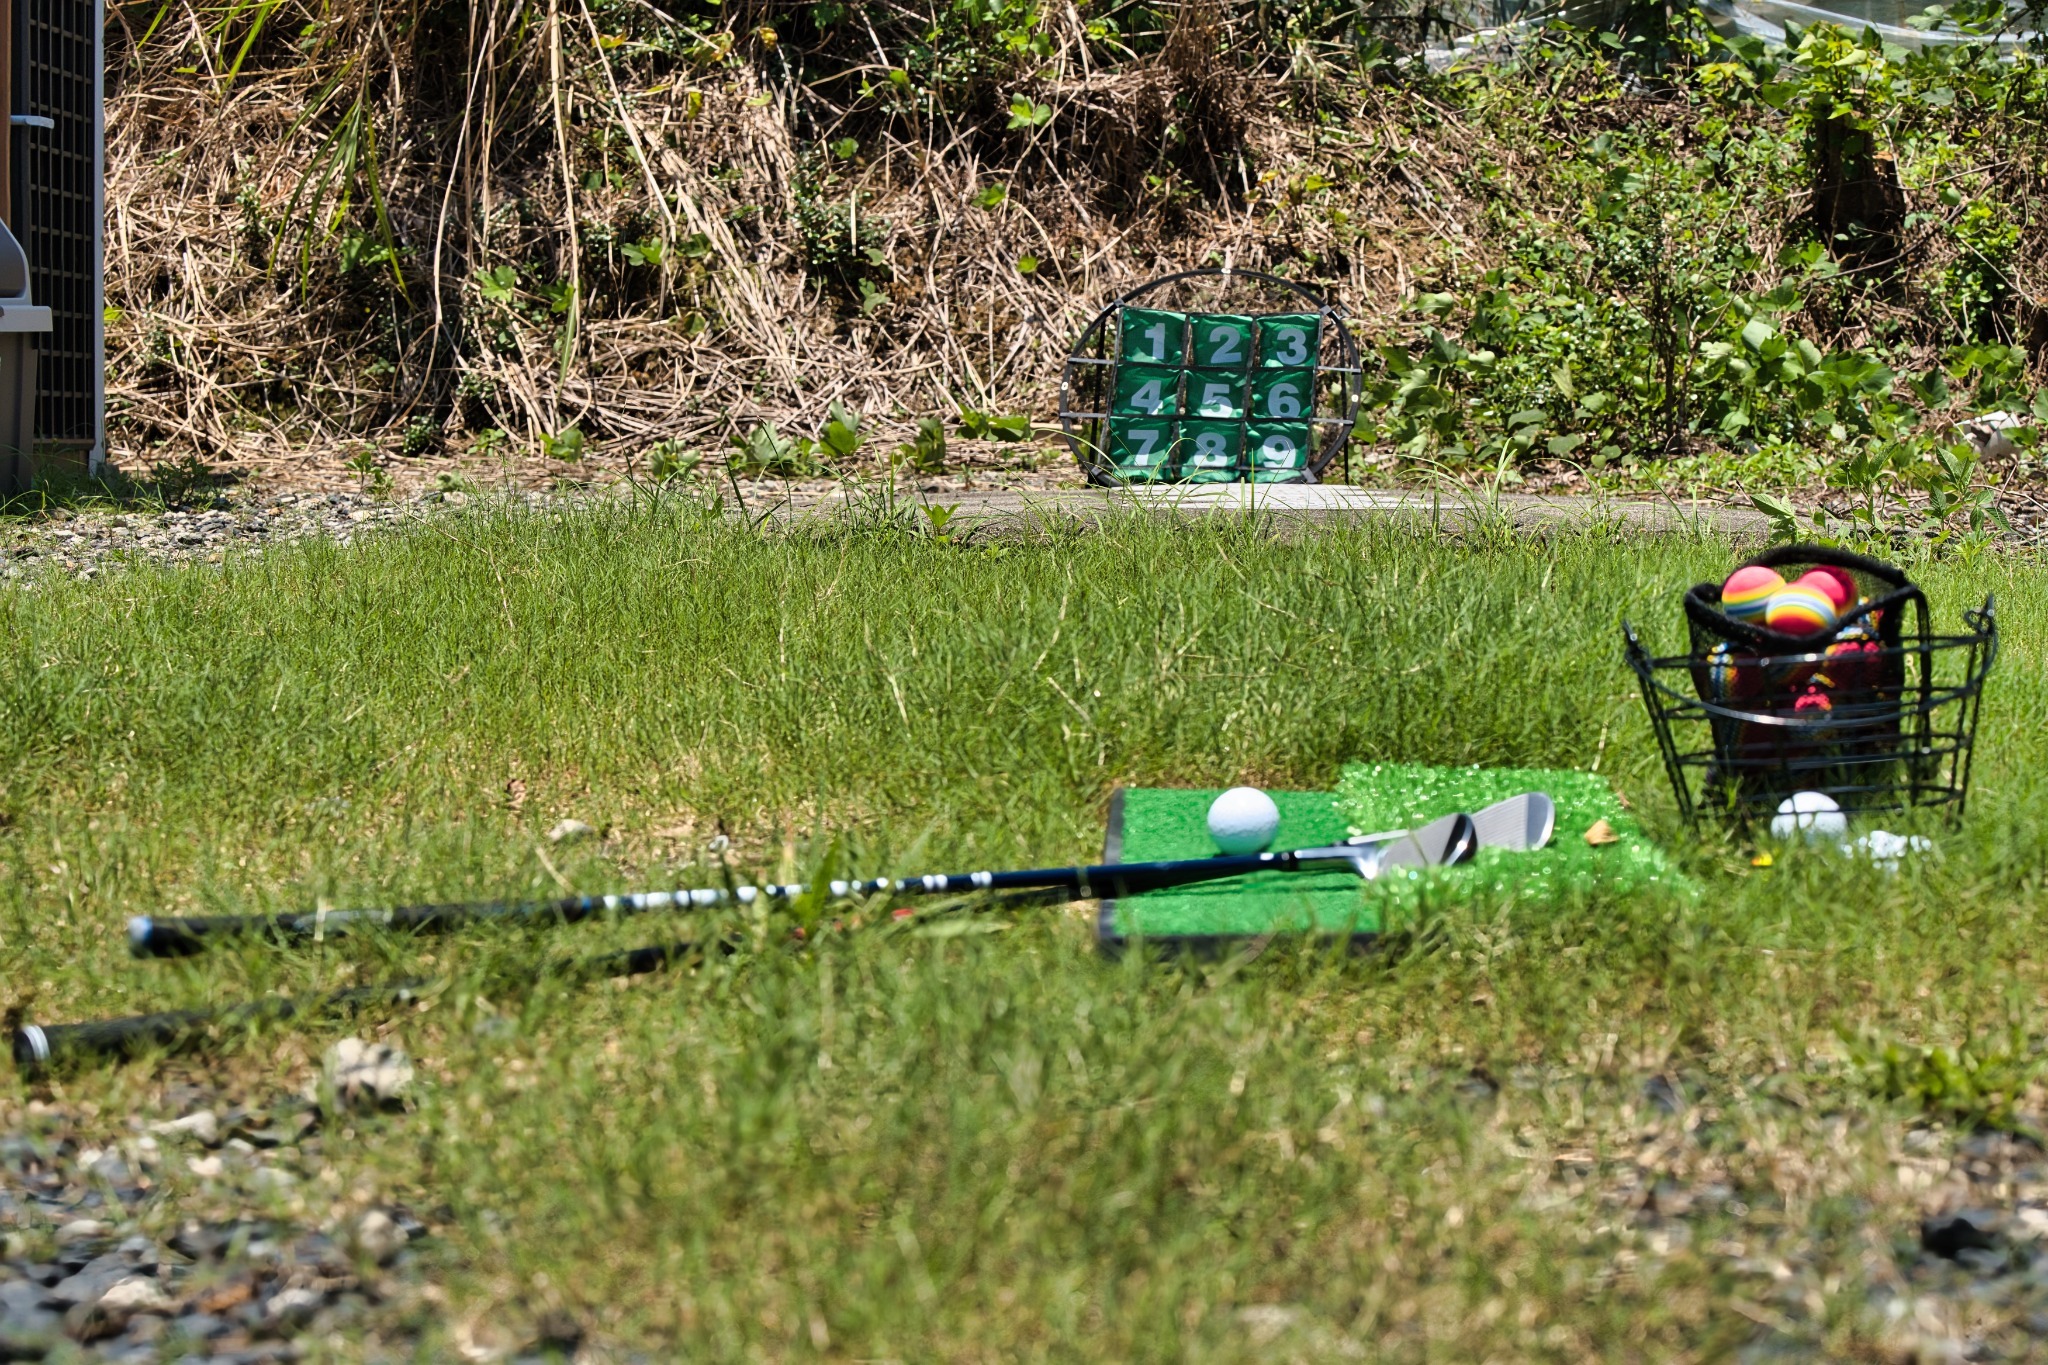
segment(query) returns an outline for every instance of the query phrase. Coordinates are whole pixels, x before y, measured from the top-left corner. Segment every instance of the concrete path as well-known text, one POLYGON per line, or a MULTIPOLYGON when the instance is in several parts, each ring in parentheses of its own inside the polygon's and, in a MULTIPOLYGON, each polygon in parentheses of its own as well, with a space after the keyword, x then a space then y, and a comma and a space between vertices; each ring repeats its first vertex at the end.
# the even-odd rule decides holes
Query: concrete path
MULTIPOLYGON (((957 522, 970 525, 1052 518, 1094 519, 1118 509, 1140 508, 1180 516, 1256 511, 1312 521, 1397 517, 1419 518, 1458 530, 1481 518, 1505 516, 1517 531, 1600 526, 1654 533, 1706 532, 1745 542, 1767 539, 1770 521, 1751 507, 1714 502, 1628 500, 1577 495, 1506 494, 1491 498, 1460 489, 1438 494, 1400 490, 1376 490, 1343 485, 1248 485, 1234 484, 1124 490, 1085 488, 1024 492, 1000 491, 899 494, 907 502, 954 507, 957 522)), ((779 520, 832 514, 846 503, 837 495, 787 506, 772 513, 779 520)))

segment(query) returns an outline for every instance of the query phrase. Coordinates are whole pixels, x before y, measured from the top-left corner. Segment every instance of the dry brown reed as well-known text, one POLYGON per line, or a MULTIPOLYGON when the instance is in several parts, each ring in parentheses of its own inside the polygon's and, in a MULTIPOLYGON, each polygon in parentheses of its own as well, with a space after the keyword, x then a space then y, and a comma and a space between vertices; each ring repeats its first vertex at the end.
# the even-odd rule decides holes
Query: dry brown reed
MULTIPOLYGON (((890 427, 964 407, 1050 416, 1060 355, 1100 302, 1152 274, 1209 262, 1291 270, 1368 316, 1389 306, 1444 251, 1464 248, 1478 215, 1452 178, 1467 131, 1452 118, 1421 137, 1363 81, 1305 50, 1283 63, 1217 0, 1174 6, 1152 55, 1104 65, 1072 6, 1049 6, 1033 25, 1045 49, 994 74, 973 72, 929 99, 891 82, 917 55, 880 37, 870 6, 853 5, 822 53, 795 49, 806 6, 729 4, 714 27, 644 0, 483 0, 465 9, 419 0, 373 6, 276 0, 206 11, 181 0, 116 5, 109 28, 109 347, 113 453, 131 467, 186 454, 274 473, 368 449, 383 457, 439 451, 518 461, 572 427, 589 439, 588 456, 616 466, 657 440, 712 449, 757 417, 807 429, 839 401, 890 427), (867 305, 816 259, 818 223, 846 226, 849 247, 870 246, 867 305), (1335 228, 1307 176, 1340 177, 1348 224, 1335 228), (1008 127, 1011 97, 1050 108, 1044 122, 1008 127)), ((895 15, 897 36, 945 23, 944 0, 926 15, 895 15)))

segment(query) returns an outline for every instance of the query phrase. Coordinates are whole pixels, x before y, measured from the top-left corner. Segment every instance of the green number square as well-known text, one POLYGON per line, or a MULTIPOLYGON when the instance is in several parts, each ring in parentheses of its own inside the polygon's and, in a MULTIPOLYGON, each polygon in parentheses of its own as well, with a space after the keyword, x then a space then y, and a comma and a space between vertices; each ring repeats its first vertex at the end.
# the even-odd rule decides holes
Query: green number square
POLYGON ((1184 479, 1197 482, 1232 481, 1236 479, 1243 445, 1243 428, 1238 422, 1193 420, 1180 423, 1179 440, 1180 473, 1184 479))
POLYGON ((1181 372, 1177 369, 1138 365, 1120 365, 1117 370, 1112 414, 1121 416, 1164 417, 1178 416, 1181 412, 1179 394, 1181 372))
POLYGON ((1163 420, 1116 417, 1109 422, 1110 459, 1120 475, 1135 482, 1156 480, 1170 476, 1174 454, 1174 422, 1163 420))
POLYGON ((1206 368, 1235 369, 1241 370, 1249 367, 1252 355, 1253 320, 1249 315, 1193 314, 1190 318, 1192 341, 1192 365, 1206 368))
POLYGON ((1307 422, 1256 421, 1248 424, 1245 440, 1255 479, 1282 477, 1308 468, 1311 452, 1311 428, 1307 422))
POLYGON ((1244 418, 1247 386, 1246 377, 1242 371, 1187 370, 1185 400, 1187 416, 1200 418, 1230 420, 1244 418))
POLYGON ((1320 348, 1320 314, 1276 314, 1257 318, 1259 363, 1262 368, 1294 368, 1318 364, 1320 348))
POLYGON ((1300 421, 1313 415, 1315 372, 1310 369, 1290 370, 1260 370, 1254 380, 1251 413, 1255 419, 1289 421, 1300 421))
POLYGON ((1122 311, 1120 329, 1120 359, 1125 364, 1145 364, 1178 367, 1185 363, 1186 355, 1185 335, 1187 318, 1184 313, 1127 308, 1122 311))

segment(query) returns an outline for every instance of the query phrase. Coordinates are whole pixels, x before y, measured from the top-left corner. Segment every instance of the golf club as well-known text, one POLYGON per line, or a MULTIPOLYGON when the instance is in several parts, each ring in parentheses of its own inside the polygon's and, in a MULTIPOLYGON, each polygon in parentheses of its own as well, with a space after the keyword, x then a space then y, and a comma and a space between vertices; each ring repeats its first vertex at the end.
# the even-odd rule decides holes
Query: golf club
MULTIPOLYGON (((908 891, 1050 891, 1071 899, 1107 893, 1120 896, 1265 871, 1346 868, 1369 880, 1391 867, 1454 864, 1471 860, 1477 847, 1473 817, 1459 813, 1376 843, 1353 843, 1287 852, 1150 863, 1120 864, 829 885, 838 896, 908 891)), ((305 1001, 277 998, 209 1010, 178 1011, 67 1025, 21 1025, 12 1032, 12 1052, 18 1067, 31 1074, 62 1058, 120 1058, 154 1047, 172 1048, 212 1026, 228 1027, 414 999, 432 987, 433 982, 411 981, 340 990, 305 1001)), ((580 976, 637 974, 659 969, 692 946, 683 944, 640 949, 571 964, 569 970, 580 976)), ((804 888, 790 885, 653 893, 674 905, 696 907, 795 897, 804 888)), ((460 921, 446 912, 475 916, 477 907, 419 907, 441 914, 422 923, 444 928, 460 921)), ((556 910, 554 905, 506 908, 484 916, 544 918, 556 910)), ((649 902, 650 896, 627 898, 581 898, 556 905, 603 907, 606 900, 649 902)), ((274 928, 277 922, 258 919, 253 928, 274 928)), ((162 928, 190 923, 168 920, 162 928)))
MULTIPOLYGON (((64 1025, 21 1024, 11 1031, 12 1058, 23 1073, 34 1074, 63 1059, 122 1059, 153 1048, 170 1049, 194 1038, 209 1027, 244 1027, 263 1021, 346 1011, 378 1005, 410 1002, 430 993, 442 983, 431 980, 417 980, 343 989, 303 1000, 276 997, 209 1010, 184 1010, 64 1025)), ((704 947, 700 944, 677 943, 606 954, 557 967, 558 973, 580 978, 630 976, 659 970, 704 947)))
MULTIPOLYGON (((1548 796, 1530 792, 1491 806, 1477 816, 1451 814, 1417 830, 1362 837, 1331 847, 1196 859, 830 882, 824 888, 832 898, 1034 890, 1066 893, 1067 899, 1137 895, 1149 891, 1254 873, 1349 866, 1369 880, 1385 867, 1442 865, 1467 861, 1481 844, 1477 821, 1484 819, 1505 848, 1541 847, 1527 840, 1540 823, 1546 836, 1552 815, 1548 796)), ((551 902, 462 903, 268 916, 136 917, 129 922, 130 952, 139 957, 185 957, 205 950, 214 939, 258 935, 289 942, 322 939, 326 933, 364 925, 417 932, 438 932, 477 922, 574 923, 607 914, 629 914, 793 900, 811 889, 802 884, 767 884, 562 898, 551 902)))

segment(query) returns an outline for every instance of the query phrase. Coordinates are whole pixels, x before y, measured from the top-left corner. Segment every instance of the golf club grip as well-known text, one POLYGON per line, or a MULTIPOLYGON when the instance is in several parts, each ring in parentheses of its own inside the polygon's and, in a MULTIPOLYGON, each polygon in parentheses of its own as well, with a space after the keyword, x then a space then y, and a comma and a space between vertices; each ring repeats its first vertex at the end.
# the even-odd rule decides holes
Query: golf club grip
POLYGON ((61 1058, 86 1056, 110 1058, 126 1056, 151 1047, 168 1047, 208 1024, 215 1017, 212 1011, 196 1010, 158 1013, 127 1018, 63 1025, 41 1026, 25 1024, 12 1031, 11 1051, 18 1070, 33 1072, 61 1058))

